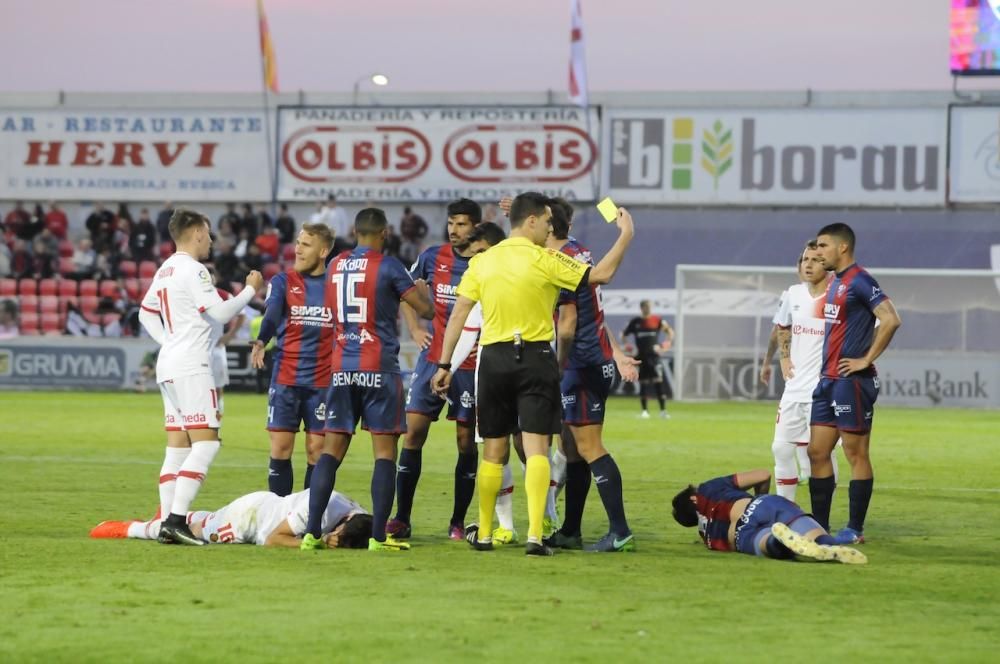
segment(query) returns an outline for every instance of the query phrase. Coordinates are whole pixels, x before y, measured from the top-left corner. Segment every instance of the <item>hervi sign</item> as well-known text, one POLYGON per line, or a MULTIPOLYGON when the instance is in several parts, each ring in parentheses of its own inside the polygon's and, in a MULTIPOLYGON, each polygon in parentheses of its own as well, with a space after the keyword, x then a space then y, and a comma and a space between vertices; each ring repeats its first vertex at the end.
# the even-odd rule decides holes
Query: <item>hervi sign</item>
POLYGON ((707 204, 941 206, 945 199, 945 148, 947 137, 946 115, 936 110, 902 109, 674 111, 607 109, 604 124, 603 189, 621 203, 707 204))

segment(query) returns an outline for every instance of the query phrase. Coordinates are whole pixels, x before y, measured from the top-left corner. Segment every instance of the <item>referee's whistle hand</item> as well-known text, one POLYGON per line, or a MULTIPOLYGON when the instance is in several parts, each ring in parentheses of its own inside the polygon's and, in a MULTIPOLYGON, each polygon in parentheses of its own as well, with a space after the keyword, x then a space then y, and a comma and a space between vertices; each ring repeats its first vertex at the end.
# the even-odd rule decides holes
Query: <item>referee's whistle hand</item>
POLYGON ((447 393, 449 389, 451 380, 451 374, 447 369, 439 368, 432 378, 431 383, 432 392, 443 398, 447 393))

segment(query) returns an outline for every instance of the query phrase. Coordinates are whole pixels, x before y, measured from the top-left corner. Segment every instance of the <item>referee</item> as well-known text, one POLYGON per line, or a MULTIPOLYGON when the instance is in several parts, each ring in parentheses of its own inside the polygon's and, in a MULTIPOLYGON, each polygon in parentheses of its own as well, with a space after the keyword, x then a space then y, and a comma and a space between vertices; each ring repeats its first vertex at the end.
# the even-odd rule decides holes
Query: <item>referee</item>
POLYGON ((554 338, 553 313, 560 289, 575 290, 582 284, 607 284, 612 279, 634 235, 633 219, 623 207, 618 210, 619 239, 593 268, 564 254, 544 247, 550 228, 550 199, 538 193, 528 192, 515 197, 510 210, 511 237, 484 253, 473 257, 457 289, 458 296, 446 328, 439 366, 432 383, 436 392, 446 392, 451 380, 450 361, 467 316, 477 301, 482 305, 483 314, 477 394, 478 426, 485 443, 478 473, 479 497, 479 531, 473 546, 480 551, 492 549, 491 533, 496 498, 501 486, 503 460, 509 452, 508 435, 521 430, 526 460, 525 492, 527 497, 529 521, 526 555, 552 555, 552 550, 542 543, 542 523, 550 472, 547 450, 551 434, 559 432, 561 411, 559 369, 551 344, 554 338))

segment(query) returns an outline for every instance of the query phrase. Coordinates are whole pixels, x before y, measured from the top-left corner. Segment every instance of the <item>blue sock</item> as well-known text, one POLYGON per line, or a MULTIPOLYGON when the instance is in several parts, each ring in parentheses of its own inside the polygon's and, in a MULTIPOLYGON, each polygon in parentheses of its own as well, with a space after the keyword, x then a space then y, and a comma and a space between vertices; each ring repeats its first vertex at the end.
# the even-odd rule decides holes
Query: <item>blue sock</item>
POLYGON ((815 540, 817 544, 824 545, 834 545, 836 542, 835 538, 829 534, 819 535, 815 540))
POLYGON ((866 516, 872 495, 873 485, 873 478, 865 480, 851 480, 849 484, 849 516, 848 527, 858 532, 863 532, 866 516))
POLYGON ((309 514, 306 531, 317 538, 321 536, 322 520, 332 494, 336 480, 336 474, 341 462, 331 455, 323 453, 315 466, 309 494, 309 514))
POLYGON ((268 485, 269 491, 280 496, 287 496, 292 492, 293 480, 293 471, 292 464, 290 459, 280 459, 270 458, 269 462, 268 485))
POLYGON ((396 464, 390 459, 376 459, 372 476, 371 487, 373 514, 372 536, 376 541, 384 542, 386 537, 385 527, 393 504, 396 475, 396 464))
POLYGON ((454 505, 450 524, 464 527, 464 521, 475 491, 476 476, 478 465, 478 452, 474 447, 472 452, 468 454, 459 454, 456 462, 454 484, 454 505))
POLYGON ((767 557, 781 560, 782 559, 790 559, 794 557, 794 553, 774 537, 768 534, 765 544, 765 549, 767 557))
POLYGON ((619 468, 609 453, 590 463, 590 468, 609 519, 609 532, 615 535, 624 536, 631 533, 625 516, 622 491, 622 480, 619 468))
POLYGON ((400 452, 396 477, 396 519, 408 524, 411 520, 411 512, 416 488, 421 474, 422 460, 422 449, 408 449, 404 447, 400 452))
POLYGON ((303 490, 310 488, 311 477, 313 473, 315 466, 314 464, 307 464, 304 480, 303 490))

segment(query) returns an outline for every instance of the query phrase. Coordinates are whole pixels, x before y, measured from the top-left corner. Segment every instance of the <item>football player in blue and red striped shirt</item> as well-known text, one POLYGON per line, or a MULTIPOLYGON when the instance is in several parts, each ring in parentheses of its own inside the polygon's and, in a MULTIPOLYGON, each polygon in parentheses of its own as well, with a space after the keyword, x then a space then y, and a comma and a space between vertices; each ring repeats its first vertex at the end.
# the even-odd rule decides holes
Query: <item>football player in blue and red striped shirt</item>
POLYGON ((695 486, 690 485, 675 496, 672 501, 674 519, 684 527, 698 527, 699 536, 710 551, 735 552, 778 559, 791 559, 796 555, 822 561, 835 561, 847 564, 864 564, 868 559, 857 550, 835 545, 835 538, 793 502, 780 496, 768 495, 771 476, 768 470, 754 470, 715 478, 695 486), (747 489, 753 489, 754 495, 748 494, 747 489))
POLYGON ((325 427, 325 401, 329 381, 334 322, 332 313, 325 303, 326 261, 334 239, 329 227, 322 223, 308 223, 303 225, 295 244, 295 260, 293 268, 273 277, 267 289, 265 311, 258 336, 253 345, 251 360, 254 367, 259 369, 264 367, 264 349, 273 336, 277 339, 269 391, 267 427, 270 438, 268 489, 281 497, 292 493, 293 481, 292 456, 296 434, 303 424, 306 432, 307 460, 304 487, 308 489, 313 468, 322 447, 325 427))
POLYGON ((368 207, 358 213, 354 224, 359 246, 336 256, 327 267, 326 304, 335 318, 334 344, 330 359, 330 381, 327 393, 325 439, 322 453, 316 465, 310 488, 310 513, 302 549, 322 548, 321 531, 322 516, 336 481, 336 473, 360 421, 372 436, 375 460, 372 482, 373 518, 370 550, 403 550, 409 547, 386 536, 386 524, 392 506, 395 487, 397 440, 406 430, 403 389, 398 360, 399 346, 397 323, 400 301, 404 301, 428 321, 434 316, 424 282, 415 282, 398 259, 382 254, 387 232, 387 222, 383 210, 368 207))
MULTIPOLYGON (((403 312, 412 337, 422 349, 409 388, 406 400, 407 432, 400 455, 397 479, 396 512, 388 527, 390 534, 400 539, 411 536, 411 511, 422 464, 422 449, 426 441, 431 423, 437 420, 446 402, 431 389, 431 380, 438 368, 445 328, 456 299, 456 289, 468 267, 470 258, 474 255, 469 242, 470 235, 481 221, 481 209, 478 203, 462 198, 449 204, 447 208, 447 226, 449 243, 432 247, 422 252, 410 270, 412 278, 426 280, 434 308, 432 332, 404 307, 403 312)), ((455 421, 458 456, 455 468, 453 513, 449 525, 449 537, 454 540, 464 540, 464 520, 474 493, 478 454, 475 442, 475 376, 476 354, 474 350, 454 373, 447 397, 448 403, 447 419, 455 421)))
POLYGON ((873 472, 869 456, 870 435, 879 384, 874 362, 886 349, 901 322, 895 307, 868 272, 855 263, 855 234, 847 224, 835 223, 822 227, 817 236, 817 247, 826 269, 834 272, 834 278, 828 283, 824 308, 826 324, 821 378, 813 394, 809 454, 811 465, 810 490, 813 515, 823 527, 829 529, 829 517, 835 486, 831 455, 838 438, 842 439, 844 451, 851 466, 851 481, 849 487, 849 522, 837 535, 839 543, 863 543, 863 528, 873 489, 873 472))

